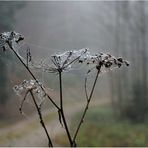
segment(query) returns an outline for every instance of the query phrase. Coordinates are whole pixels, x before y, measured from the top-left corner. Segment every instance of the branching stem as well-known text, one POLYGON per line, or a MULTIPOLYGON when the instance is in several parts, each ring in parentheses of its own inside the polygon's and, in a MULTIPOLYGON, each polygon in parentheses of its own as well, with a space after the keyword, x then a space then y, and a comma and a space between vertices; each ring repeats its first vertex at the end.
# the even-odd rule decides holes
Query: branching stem
POLYGON ((29 92, 29 90, 28 90, 25 95, 22 101, 21 102, 19 109, 20 113, 22 114, 23 113, 22 110, 23 105, 29 92))
POLYGON ((30 74, 33 78, 38 84, 41 88, 48 98, 52 103, 59 111, 60 108, 58 106, 48 94, 47 94, 45 90, 39 82, 31 71, 28 67, 19 56, 15 50, 14 50, 12 46, 8 41, 8 44, 10 48, 14 53, 20 61, 22 64, 30 74))

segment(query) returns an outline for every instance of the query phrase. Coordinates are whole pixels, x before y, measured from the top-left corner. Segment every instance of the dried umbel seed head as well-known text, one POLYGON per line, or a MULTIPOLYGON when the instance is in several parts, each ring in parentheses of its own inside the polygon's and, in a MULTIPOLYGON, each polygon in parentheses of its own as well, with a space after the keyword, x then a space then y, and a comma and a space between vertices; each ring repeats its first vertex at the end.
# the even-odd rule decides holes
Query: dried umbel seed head
POLYGON ((124 65, 128 66, 127 62, 128 64, 128 62, 124 60, 122 60, 124 59, 120 57, 118 58, 115 57, 110 54, 105 54, 101 53, 98 57, 99 58, 97 58, 99 62, 100 60, 103 64, 101 65, 107 67, 105 68, 109 68, 113 66, 117 67, 115 66, 122 67, 120 66, 124 65))
POLYGON ((18 43, 23 40, 24 40, 23 34, 22 36, 21 34, 14 32, 16 31, 13 31, 9 32, 5 32, 0 34, 0 46, 3 50, 4 52, 6 49, 7 44, 11 45, 11 47, 13 43, 18 43))
POLYGON ((40 65, 39 63, 40 67, 36 67, 39 69, 43 69, 43 71, 51 73, 58 73, 59 71, 64 72, 62 71, 67 71, 71 70, 74 64, 77 63, 83 63, 83 59, 80 58, 82 57, 87 53, 88 49, 82 49, 78 50, 74 50, 68 51, 62 53, 58 53, 51 56, 51 58, 48 57, 48 58, 44 60, 40 65), (52 65, 51 63, 52 60, 52 65))
POLYGON ((24 40, 24 36, 21 34, 14 31, 13 30, 10 34, 10 39, 14 40, 17 44, 18 43, 23 40, 24 40))
POLYGON ((86 55, 88 56, 82 59, 86 59, 81 61, 82 62, 86 62, 86 64, 92 66, 91 70, 92 68, 93 70, 93 67, 98 70, 100 70, 100 72, 103 72, 114 69, 115 68, 119 68, 123 65, 129 66, 129 62, 125 60, 121 57, 117 58, 113 56, 112 55, 107 53, 108 54, 102 53, 98 53, 100 54, 91 55, 90 53, 86 55))
POLYGON ((40 103, 44 100, 46 96, 45 92, 41 89, 40 85, 42 85, 43 89, 44 88, 42 84, 42 83, 39 82, 38 84, 35 80, 24 80, 21 84, 17 85, 14 86, 13 89, 17 95, 22 97, 23 96, 30 91, 32 91, 37 98, 38 98, 38 102, 40 103))
POLYGON ((23 40, 24 40, 23 34, 22 36, 21 34, 14 32, 16 31, 13 31, 9 32, 5 32, 0 34, 0 39, 4 40, 5 42, 14 41, 18 43, 19 42, 23 40))

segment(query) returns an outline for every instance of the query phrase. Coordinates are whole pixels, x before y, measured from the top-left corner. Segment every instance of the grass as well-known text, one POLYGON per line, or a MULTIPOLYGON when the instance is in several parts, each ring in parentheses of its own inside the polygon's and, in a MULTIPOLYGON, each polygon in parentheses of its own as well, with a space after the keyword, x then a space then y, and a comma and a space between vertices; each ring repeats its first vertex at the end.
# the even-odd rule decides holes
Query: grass
MULTIPOLYGON (((78 146, 93 146, 93 147, 97 146, 101 146, 101 147, 105 146, 110 147, 110 146, 114 147, 119 146, 125 146, 123 147, 129 146, 134 147, 139 146, 148 146, 148 140, 147 142, 148 136, 148 124, 144 123, 134 124, 126 120, 127 121, 116 120, 113 114, 113 113, 112 109, 108 106, 102 106, 104 107, 93 108, 89 111, 86 118, 84 123, 81 128, 80 132, 78 135, 77 140, 78 146)), ((61 145, 64 146, 68 146, 65 140, 65 136, 64 135, 56 137, 55 141, 61 145)), ((73 119, 72 125, 71 126, 71 130, 73 130, 75 126, 76 122, 80 116, 79 112, 73 119)))

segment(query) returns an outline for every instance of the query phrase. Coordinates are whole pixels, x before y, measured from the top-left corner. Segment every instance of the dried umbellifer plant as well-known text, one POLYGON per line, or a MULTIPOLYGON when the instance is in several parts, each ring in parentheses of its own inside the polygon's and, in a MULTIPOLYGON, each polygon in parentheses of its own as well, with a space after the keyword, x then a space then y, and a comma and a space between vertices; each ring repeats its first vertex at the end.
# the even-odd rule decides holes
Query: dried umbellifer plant
MULTIPOLYGON (((21 114, 23 114, 22 108, 28 94, 30 94, 32 99, 33 99, 33 101, 35 105, 37 112, 39 116, 40 122, 45 131, 46 134, 48 139, 48 147, 53 146, 48 132, 43 119, 41 109, 41 105, 45 98, 46 98, 46 94, 45 93, 41 88, 40 86, 43 85, 40 82, 40 85, 34 80, 29 80, 31 81, 24 80, 21 84, 17 85, 16 84, 13 88, 17 95, 18 95, 22 97, 24 92, 24 97, 22 101, 21 102, 20 108, 19 109, 21 114)), ((42 87, 43 89, 43 86, 42 87)))
POLYGON ((42 103, 45 99, 49 99, 49 100, 57 110, 60 124, 64 127, 71 147, 76 147, 77 145, 76 139, 81 126, 83 122, 91 101, 98 78, 99 74, 103 72, 105 69, 105 71, 109 71, 116 68, 120 68, 123 65, 129 66, 129 62, 120 57, 119 58, 115 58, 115 57, 109 54, 101 53, 93 55, 89 52, 89 49, 83 49, 67 51, 66 52, 54 54, 38 63, 34 61, 33 60, 29 46, 26 50, 26 58, 23 58, 19 53, 19 51, 18 46, 20 42, 24 40, 24 37, 20 34, 13 31, 9 32, 5 32, 0 34, 0 46, 5 53, 7 49, 11 49, 16 56, 29 73, 33 79, 34 80, 24 80, 21 84, 17 85, 16 84, 13 88, 17 95, 18 95, 23 98, 19 109, 21 114, 23 114, 23 110, 22 110, 24 102, 25 102, 28 95, 30 95, 33 101, 37 111, 40 121, 41 124, 45 132, 48 139, 48 146, 53 148, 53 144, 48 131, 46 127, 42 116, 42 112, 41 109, 42 103), (79 122, 77 126, 73 136, 71 135, 64 112, 63 95, 63 91, 62 87, 63 85, 62 81, 63 77, 62 76, 63 72, 68 72, 74 68, 72 67, 76 64, 82 64, 89 65, 90 69, 87 71, 85 79, 85 83, 84 87, 86 100, 86 105, 83 112, 79 122), (50 97, 48 93, 47 93, 43 84, 37 80, 36 76, 33 74, 32 69, 39 70, 49 73, 56 73, 59 77, 59 85, 60 91, 59 89, 60 99, 60 104, 55 103, 54 99, 50 97), (88 75, 92 72, 96 72, 96 74, 92 87, 88 93, 87 83, 88 79, 87 81, 88 75))
POLYGON ((87 65, 91 65, 91 68, 89 69, 85 78, 85 89, 86 101, 87 101, 86 105, 82 114, 82 116, 77 127, 73 137, 73 142, 75 142, 77 135, 84 120, 84 118, 88 109, 89 105, 93 95, 96 84, 99 74, 103 72, 104 71, 108 71, 112 70, 116 68, 120 68, 123 65, 129 66, 129 62, 125 60, 123 60, 120 56, 119 58, 115 58, 115 57, 109 54, 101 53, 93 55, 92 56, 89 52, 86 57, 82 57, 80 60, 81 63, 86 62, 87 65), (87 78, 89 73, 93 72, 94 70, 96 73, 96 74, 91 90, 90 88, 90 92, 88 95, 87 86, 87 78))

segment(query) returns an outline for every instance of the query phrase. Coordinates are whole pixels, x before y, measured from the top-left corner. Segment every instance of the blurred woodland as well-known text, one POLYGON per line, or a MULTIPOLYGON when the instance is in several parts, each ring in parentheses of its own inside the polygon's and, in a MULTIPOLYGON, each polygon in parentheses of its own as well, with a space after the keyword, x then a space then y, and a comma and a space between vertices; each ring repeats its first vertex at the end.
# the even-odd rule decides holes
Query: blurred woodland
MULTIPOLYGON (((97 99, 106 98, 112 103, 110 105, 113 112, 113 116, 120 120, 128 120, 134 123, 143 123, 148 121, 148 47, 147 43, 148 37, 148 1, 97 1, 93 2, 89 1, 74 2, 55 2, 51 1, 45 2, 16 2, 14 1, 10 2, 0 1, 0 32, 15 30, 20 32, 27 38, 26 41, 30 47, 33 54, 38 58, 41 56, 49 55, 60 50, 73 49, 79 49, 87 47, 91 49, 95 52, 98 51, 109 52, 114 55, 123 57, 130 62, 130 68, 122 68, 116 71, 116 70, 100 76, 100 84, 98 81, 95 98, 97 99)), ((6 105, 8 109, 8 104, 13 106, 13 100, 15 96, 12 88, 16 81, 25 77, 22 73, 24 72, 20 65, 17 65, 18 60, 11 64, 11 60, 15 60, 12 55, 7 54, 5 55, 0 55, 0 65, 1 69, 0 76, 0 121, 4 120, 7 113, 5 107, 6 105), (15 72, 17 76, 14 78, 15 72), (10 78, 12 82, 10 85, 10 78), (16 70, 14 69, 19 66, 16 70)), ((77 97, 77 92, 74 89, 79 87, 82 81, 79 80, 83 77, 78 71, 74 71, 74 75, 70 76, 65 76, 65 90, 67 89, 72 97, 77 97), (78 77, 74 77, 77 73, 78 77)), ((46 83, 52 85, 48 87, 52 87, 57 88, 56 81, 52 76, 48 79, 46 74, 47 79, 46 83)), ((80 95, 82 88, 78 92, 80 95)), ((74 101, 78 101, 75 98, 74 101)))

